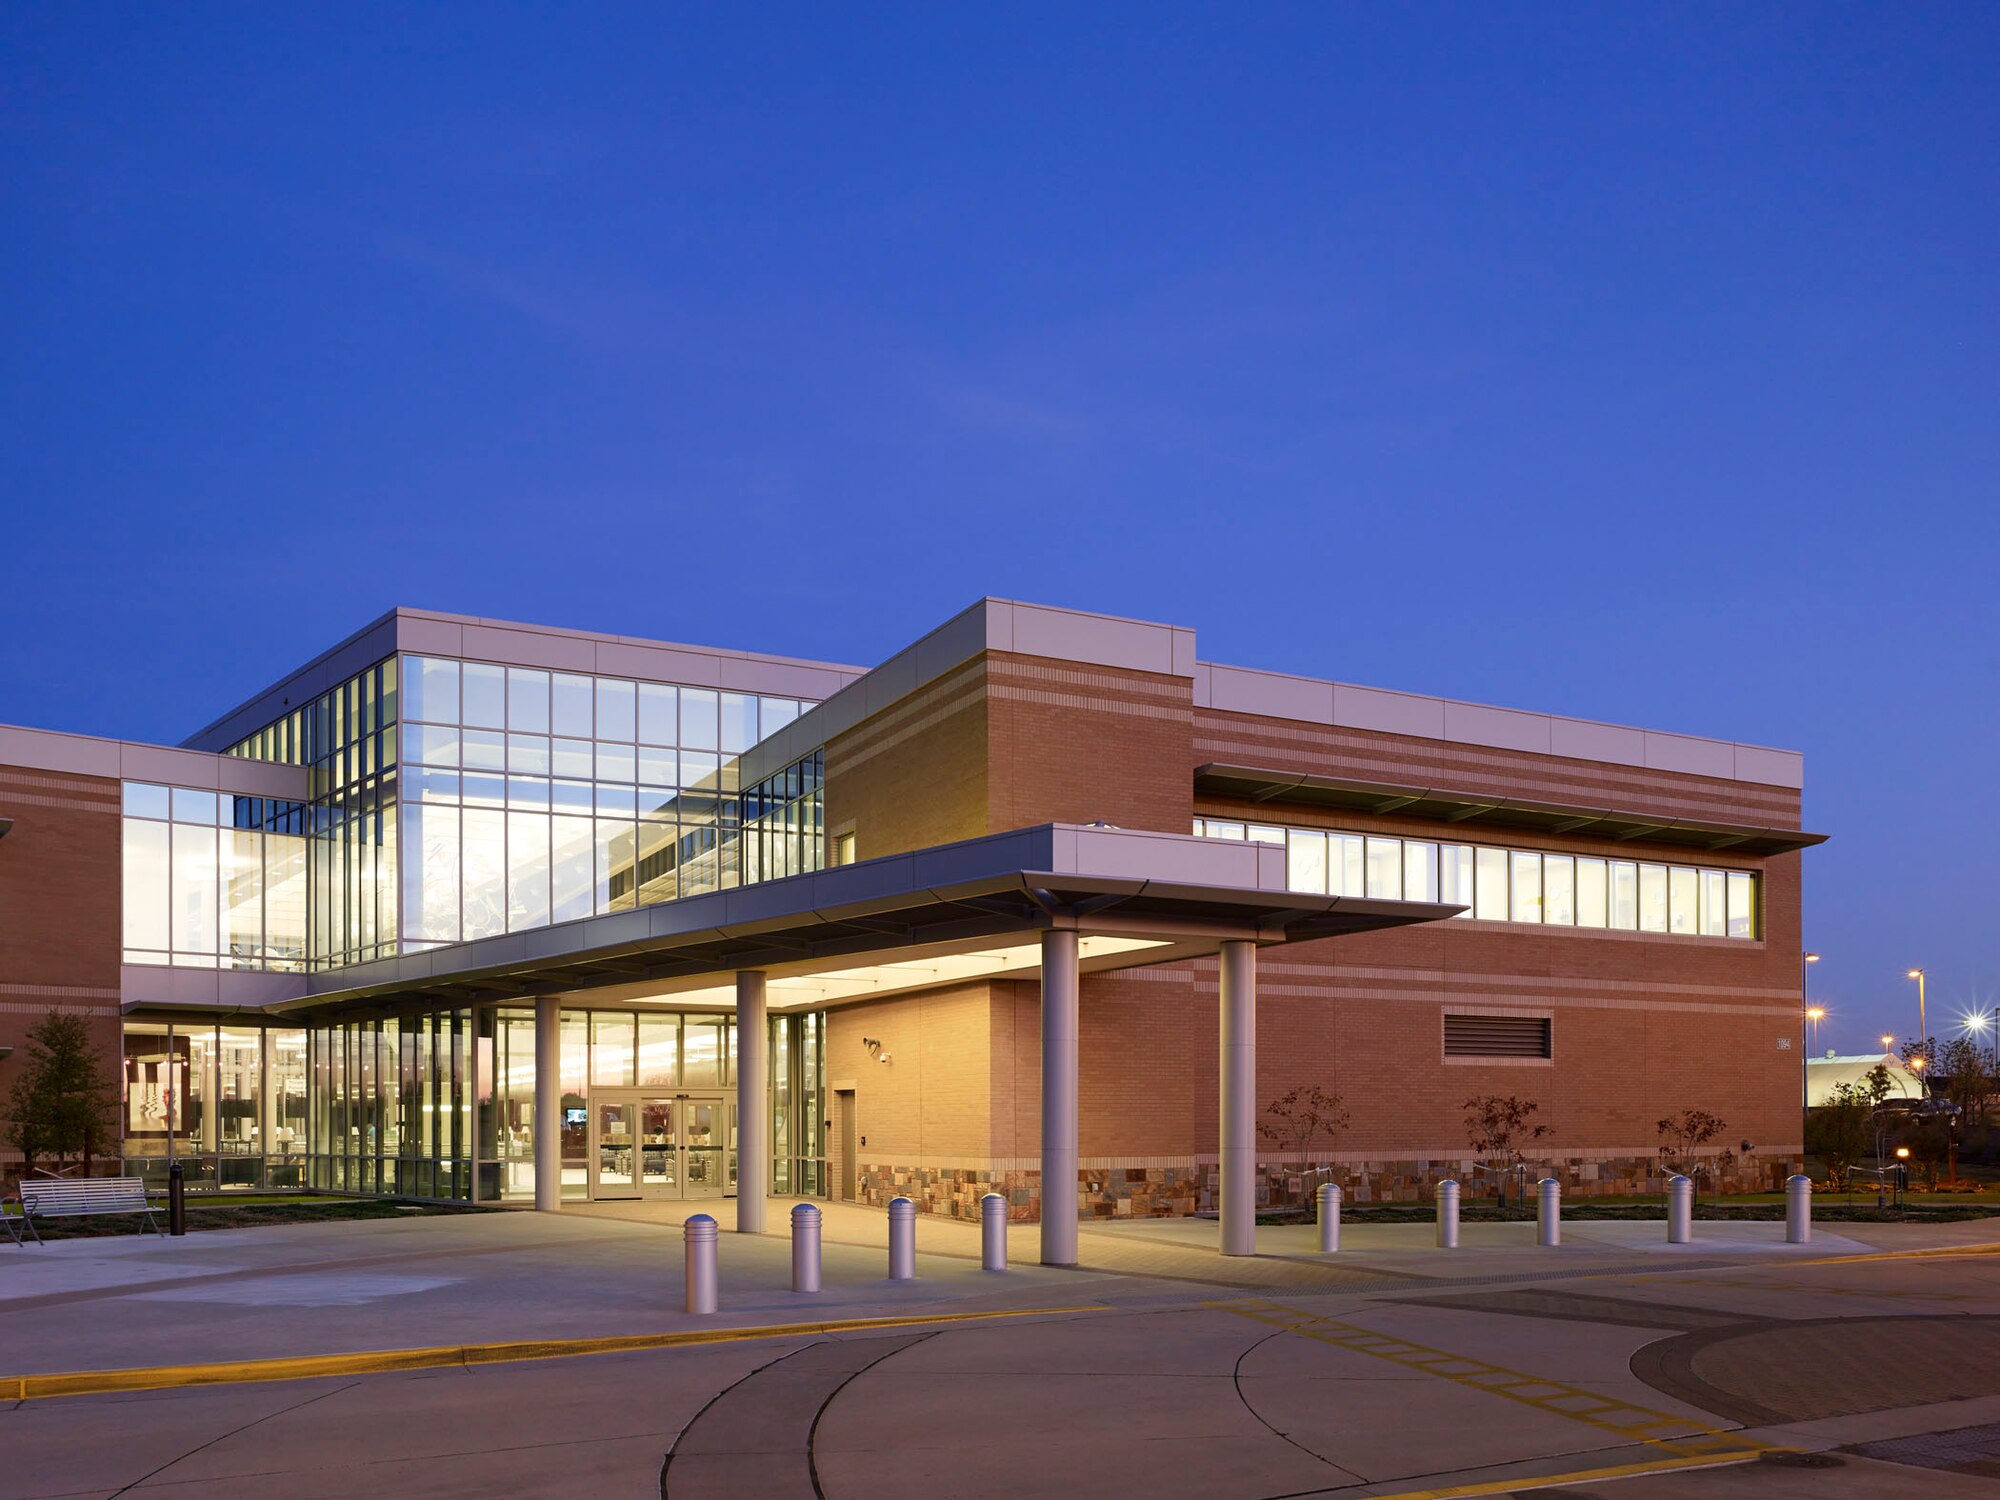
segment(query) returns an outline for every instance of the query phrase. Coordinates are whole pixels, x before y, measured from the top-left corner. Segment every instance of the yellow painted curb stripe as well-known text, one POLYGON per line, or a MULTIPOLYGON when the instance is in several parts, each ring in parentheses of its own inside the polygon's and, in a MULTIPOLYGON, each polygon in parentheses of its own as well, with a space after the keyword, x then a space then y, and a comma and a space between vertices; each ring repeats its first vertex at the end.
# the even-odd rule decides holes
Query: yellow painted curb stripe
POLYGON ((1822 1266, 1893 1260, 1974 1258, 2000 1254, 2000 1242, 1976 1245, 1935 1247, 1921 1249, 1873 1252, 1855 1255, 1816 1258, 1795 1262, 1801 1266, 1822 1266))
POLYGON ((1408 1491, 1374 1497, 1373 1500, 1461 1500, 1465 1497, 1527 1492, 1550 1487, 1689 1469, 1738 1464, 1752 1460, 1768 1449, 1747 1449, 1739 1453, 1666 1459, 1584 1470, 1554 1475, 1489 1481, 1457 1486, 1408 1491))
POLYGON ((1101 1304, 1076 1306, 856 1319, 634 1335, 370 1351, 247 1361, 0 1377, 0 1399, 22 1400, 200 1386, 293 1380, 618 1353, 841 1332, 1110 1310, 1101 1304))

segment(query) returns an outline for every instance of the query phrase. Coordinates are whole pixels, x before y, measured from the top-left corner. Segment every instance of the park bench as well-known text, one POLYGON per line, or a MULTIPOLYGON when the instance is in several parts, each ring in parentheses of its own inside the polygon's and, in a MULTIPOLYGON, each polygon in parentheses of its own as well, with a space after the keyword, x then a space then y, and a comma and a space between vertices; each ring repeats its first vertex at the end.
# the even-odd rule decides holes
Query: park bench
POLYGON ((23 1243, 21 1231, 24 1226, 37 1245, 43 1242, 36 1227, 36 1220, 106 1214, 142 1214, 155 1233, 165 1236, 154 1218, 154 1208, 148 1200, 143 1179, 135 1177, 110 1178, 22 1180, 18 1200, 19 1212, 0 1213, 0 1222, 5 1224, 16 1245, 23 1243))

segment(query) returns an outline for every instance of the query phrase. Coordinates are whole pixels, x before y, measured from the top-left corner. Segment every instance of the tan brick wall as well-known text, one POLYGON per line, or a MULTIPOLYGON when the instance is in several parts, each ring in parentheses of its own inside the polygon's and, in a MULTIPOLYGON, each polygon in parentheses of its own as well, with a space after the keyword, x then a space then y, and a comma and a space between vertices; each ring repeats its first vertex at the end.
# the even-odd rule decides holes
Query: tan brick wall
POLYGON ((981 836, 988 831, 988 720, 984 658, 975 658, 830 741, 826 747, 824 814, 830 838, 852 828, 858 860, 981 836))
MULTIPOLYGON (((119 998, 121 943, 120 783, 104 778, 0 766, 0 816, 14 821, 0 845, 0 1046, 22 1047, 28 1031, 52 1009, 89 1016, 94 1039, 115 1081, 120 1043, 119 998)), ((11 1091, 20 1053, 0 1065, 0 1099, 11 1091)), ((12 1177, 19 1157, 0 1146, 0 1177, 12 1177)))

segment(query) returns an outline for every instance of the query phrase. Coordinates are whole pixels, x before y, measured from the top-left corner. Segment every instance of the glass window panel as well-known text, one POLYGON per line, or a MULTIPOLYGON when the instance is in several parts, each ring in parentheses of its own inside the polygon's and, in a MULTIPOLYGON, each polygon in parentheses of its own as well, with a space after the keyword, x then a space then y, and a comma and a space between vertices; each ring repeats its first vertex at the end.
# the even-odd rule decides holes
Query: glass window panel
POLYGON ((1313 830, 1290 830, 1288 838, 1288 885, 1294 890, 1325 894, 1327 889, 1326 842, 1325 835, 1313 830))
POLYGON ((630 786, 613 786, 600 783, 595 787, 596 811, 600 817, 614 817, 629 821, 636 815, 636 791, 630 786))
POLYGON ((550 727, 554 734, 586 739, 593 737, 593 712, 594 682, 590 676, 557 672, 552 675, 550 727))
POLYGON ((597 1012, 592 1015, 592 1050, 591 1075, 593 1084, 609 1087, 629 1087, 635 1084, 635 1051, 636 1015, 611 1012, 597 1012))
POLYGON ((676 820, 679 794, 675 789, 663 787, 640 787, 637 794, 638 815, 644 820, 671 822, 676 820))
POLYGON ((596 682, 596 738, 601 741, 609 740, 630 743, 635 739, 636 719, 636 685, 629 681, 599 678, 596 682))
POLYGON ((1538 853, 1515 851, 1510 854, 1511 900, 1511 920, 1518 923, 1540 923, 1542 919, 1541 857, 1538 853))
POLYGON ((463 938, 468 941, 506 931, 507 897, 506 814, 495 810, 467 807, 462 814, 463 887, 462 908, 463 938))
POLYGON ((1638 930, 1638 867, 1634 862, 1612 861, 1610 865, 1610 927, 1619 930, 1638 930))
POLYGON ((549 921, 550 903, 550 840, 549 819, 544 814, 510 812, 507 818, 508 862, 508 927, 510 931, 546 925, 549 921))
POLYGON ((413 805, 404 809, 404 915, 408 937, 426 941, 457 941, 460 916, 458 814, 457 808, 413 805))
POLYGON ((508 778, 507 785, 508 804, 511 809, 547 811, 549 806, 549 783, 546 778, 516 776, 508 778))
POLYGON ((1716 936, 1727 936, 1726 891, 1726 879, 1723 871, 1705 870, 1700 872, 1700 930, 1703 935, 1716 936))
POLYGON ((720 695, 721 740, 719 748, 724 754, 739 754, 748 749, 757 737, 757 717, 756 698, 752 695, 725 692, 720 695))
POLYGON ((462 763, 466 769, 502 771, 506 768, 506 736, 499 732, 479 730, 465 730, 462 735, 462 763))
POLYGON ((166 823, 127 820, 122 829, 123 942, 126 949, 164 953, 171 946, 170 841, 172 830, 166 823))
POLYGON ((684 1080, 682 1086, 687 1088, 720 1087, 726 1082, 723 1076, 724 1017, 690 1015, 683 1018, 684 1080))
POLYGON ((223 921, 222 925, 223 949, 235 967, 259 967, 263 949, 263 834, 245 830, 228 830, 221 833, 223 921))
POLYGON ((1338 873, 1341 880, 1339 894, 1353 896, 1365 895, 1365 840, 1359 835, 1329 835, 1329 872, 1330 888, 1335 869, 1335 843, 1339 846, 1338 873))
POLYGON ((1437 844, 1421 841, 1404 841, 1403 846, 1404 886, 1404 900, 1431 902, 1437 901, 1438 873, 1437 844))
POLYGON ((713 691, 695 688, 683 688, 680 692, 681 735, 680 744, 685 748, 713 751, 719 749, 718 695, 713 691))
POLYGON ((551 785, 551 802, 555 810, 588 814, 593 810, 594 792, 592 784, 586 781, 572 781, 556 780, 551 785))
POLYGON ((1401 840, 1370 837, 1366 840, 1367 880, 1366 896, 1377 899, 1401 899, 1401 840))
POLYGON ((707 787, 713 790, 718 784, 720 761, 713 753, 684 751, 679 756, 680 766, 680 785, 687 787, 707 787))
POLYGON ((761 700, 759 731, 760 737, 768 737, 795 720, 801 712, 800 704, 794 700, 766 697, 761 700))
POLYGON ((194 957, 215 955, 218 941, 217 834, 212 826, 177 823, 172 826, 172 935, 174 952, 194 957))
POLYGON ((597 850, 594 889, 594 904, 599 913, 631 909, 636 905, 635 828, 630 822, 600 817, 594 821, 597 850))
POLYGON ((1694 868, 1674 866, 1668 870, 1668 930, 1678 934, 1695 935, 1699 929, 1699 915, 1698 911, 1699 885, 1698 873, 1694 868))
POLYGON ((1639 931, 1664 932, 1668 930, 1667 871, 1663 866, 1647 864, 1639 866, 1639 931))
POLYGON ((218 817, 218 802, 216 793, 173 787, 171 800, 173 820, 177 822, 214 825, 218 817))
POLYGON ((496 808, 503 806, 505 801, 505 779, 498 775, 475 775, 467 774, 461 778, 461 796, 466 805, 496 808))
POLYGON ((599 742, 596 748, 596 776, 598 780, 629 783, 636 779, 636 769, 634 749, 631 745, 599 742))
POLYGON ((559 816, 551 820, 551 920, 555 922, 571 921, 592 915, 594 908, 594 852, 593 821, 590 817, 559 816))
POLYGON ((1757 934, 1756 892, 1755 877, 1745 872, 1729 872, 1727 877, 1728 893, 1728 936, 1736 938, 1754 938, 1757 934))
MULTIPOLYGON (((456 804, 460 794, 460 777, 454 772, 424 768, 416 772, 414 778, 417 800, 433 803, 456 804)), ((410 779, 406 778, 405 786, 410 785, 410 779)))
POLYGON ((287 833, 268 833, 265 838, 266 878, 266 948, 273 965, 287 969, 301 966, 307 955, 308 932, 307 903, 308 897, 307 882, 308 840, 302 835, 287 833))
POLYGON ((672 786, 680 783, 678 754, 672 749, 641 745, 637 753, 637 780, 648 784, 672 786))
POLYGON ((467 662, 462 666, 462 721, 465 725, 491 729, 505 729, 505 671, 500 666, 467 662))
POLYGON ((1579 858, 1576 862, 1576 922, 1581 927, 1604 928, 1607 924, 1608 875, 1606 863, 1603 859, 1579 858))
POLYGON ((127 816, 166 819, 170 812, 170 796, 168 787, 126 781, 123 785, 123 811, 127 816))
POLYGON ((1506 851, 1481 847, 1475 850, 1476 872, 1475 915, 1482 920, 1506 921, 1508 914, 1508 877, 1506 851))
POLYGON ((1286 830, 1278 826, 1250 824, 1246 831, 1248 841, 1280 845, 1286 842, 1286 830))
POLYGON ((507 769, 513 774, 547 775, 551 767, 550 740, 544 736, 510 733, 507 737, 507 769))
POLYGON ((1575 924, 1575 860, 1571 857, 1550 854, 1543 856, 1544 903, 1544 921, 1550 924, 1570 926, 1575 924))
POLYGON ((511 667, 507 669, 508 687, 508 717, 507 726, 510 730, 532 734, 548 734, 550 727, 550 681, 548 672, 530 668, 511 667))
POLYGON ((679 1049, 680 1043, 680 1020, 678 1015, 652 1015, 640 1013, 638 1036, 638 1080, 641 1087, 680 1087, 679 1049))
POLYGON ((460 731, 454 726, 435 726, 418 724, 408 726, 404 732, 403 743, 412 761, 427 765, 456 768, 460 763, 460 731))
POLYGON ((406 679, 403 718, 448 724, 460 722, 459 703, 459 665, 458 661, 424 657, 410 657, 406 679))
POLYGON ((1464 906, 1466 910, 1458 915, 1471 916, 1475 900, 1473 847, 1465 845, 1445 845, 1440 850, 1440 902, 1464 906))
POLYGON ((594 745, 588 740, 557 738, 552 741, 551 770, 557 776, 588 779, 594 775, 594 745))
POLYGON ((641 683, 638 688, 638 739, 644 743, 657 746, 672 746, 678 744, 678 690, 672 685, 641 683))
POLYGON ((1206 821, 1206 837, 1242 841, 1245 836, 1245 827, 1242 823, 1210 819, 1206 821))

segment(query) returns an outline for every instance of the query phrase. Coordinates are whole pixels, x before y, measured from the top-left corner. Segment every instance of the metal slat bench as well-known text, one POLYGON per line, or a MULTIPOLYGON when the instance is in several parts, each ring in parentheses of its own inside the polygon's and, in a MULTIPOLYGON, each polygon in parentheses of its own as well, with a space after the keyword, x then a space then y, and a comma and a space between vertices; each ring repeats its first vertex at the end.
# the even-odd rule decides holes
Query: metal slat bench
POLYGON ((37 1245, 43 1243, 36 1227, 36 1220, 109 1214, 141 1214, 154 1233, 165 1236, 154 1217, 155 1210, 147 1198, 143 1179, 135 1177, 112 1178, 23 1180, 18 1197, 19 1212, 0 1215, 15 1243, 22 1244, 21 1230, 24 1226, 37 1245))

